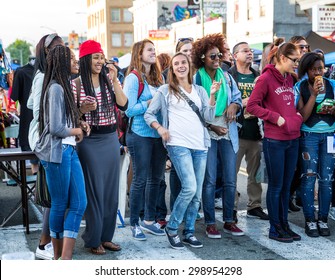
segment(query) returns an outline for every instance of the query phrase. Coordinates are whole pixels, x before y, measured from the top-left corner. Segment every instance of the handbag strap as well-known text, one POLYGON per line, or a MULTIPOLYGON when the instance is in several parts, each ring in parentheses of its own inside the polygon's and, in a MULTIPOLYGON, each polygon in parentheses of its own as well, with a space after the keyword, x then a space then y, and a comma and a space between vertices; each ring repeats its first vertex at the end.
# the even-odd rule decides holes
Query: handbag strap
POLYGON ((180 94, 183 98, 188 104, 195 113, 196 113, 204 127, 207 127, 207 125, 204 119, 201 115, 198 107, 193 101, 189 99, 185 93, 181 90, 179 88, 179 92, 180 94))

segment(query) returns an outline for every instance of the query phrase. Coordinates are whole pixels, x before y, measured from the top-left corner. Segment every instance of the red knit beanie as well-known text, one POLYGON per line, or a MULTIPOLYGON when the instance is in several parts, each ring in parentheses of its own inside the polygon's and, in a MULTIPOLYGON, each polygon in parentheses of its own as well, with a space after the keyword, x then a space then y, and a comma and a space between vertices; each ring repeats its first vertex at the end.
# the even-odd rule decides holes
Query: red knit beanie
POLYGON ((102 53, 103 55, 103 51, 101 47, 101 44, 93 40, 88 40, 84 42, 80 45, 79 52, 79 58, 81 58, 87 55, 89 55, 95 53, 102 53))

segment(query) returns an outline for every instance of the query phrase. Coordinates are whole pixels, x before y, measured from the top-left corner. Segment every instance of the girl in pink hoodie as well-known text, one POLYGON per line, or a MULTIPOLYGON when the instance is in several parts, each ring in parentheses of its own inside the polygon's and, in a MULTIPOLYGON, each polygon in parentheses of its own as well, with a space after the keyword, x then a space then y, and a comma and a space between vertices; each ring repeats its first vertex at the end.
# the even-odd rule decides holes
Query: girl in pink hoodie
POLYGON ((301 237, 290 229, 288 222, 288 210, 290 185, 292 181, 297 161, 300 129, 303 120, 301 115, 297 112, 293 87, 294 83, 291 74, 299 60, 299 52, 295 45, 290 43, 285 43, 277 47, 277 51, 275 55, 275 65, 270 64, 266 66, 263 71, 257 82, 247 105, 247 111, 256 116, 264 121, 264 131, 263 148, 269 180, 267 194, 267 205, 270 222, 270 227, 269 238, 286 243, 301 239, 301 237))

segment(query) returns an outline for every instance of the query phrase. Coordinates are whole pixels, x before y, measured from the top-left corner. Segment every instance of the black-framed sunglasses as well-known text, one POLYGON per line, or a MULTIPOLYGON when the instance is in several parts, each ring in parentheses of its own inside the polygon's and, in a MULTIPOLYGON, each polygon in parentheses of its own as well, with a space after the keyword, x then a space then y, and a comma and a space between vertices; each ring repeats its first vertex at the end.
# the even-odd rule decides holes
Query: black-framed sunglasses
POLYGON ((295 64, 299 63, 300 59, 299 61, 299 58, 292 59, 291 57, 284 55, 284 56, 290 60, 295 64))
POLYGON ((56 33, 51 33, 53 34, 49 34, 45 40, 44 47, 47 48, 49 47, 51 43, 58 34, 56 33))
POLYGON ((180 38, 179 37, 178 42, 190 41, 192 42, 195 40, 191 37, 187 37, 189 38, 180 38))
POLYGON ((304 48, 308 50, 310 47, 310 45, 299 45, 300 50, 301 49, 305 49, 304 48))
POLYGON ((216 58, 217 57, 221 60, 223 58, 223 54, 222 53, 218 53, 216 54, 211 54, 208 56, 213 62, 216 58))

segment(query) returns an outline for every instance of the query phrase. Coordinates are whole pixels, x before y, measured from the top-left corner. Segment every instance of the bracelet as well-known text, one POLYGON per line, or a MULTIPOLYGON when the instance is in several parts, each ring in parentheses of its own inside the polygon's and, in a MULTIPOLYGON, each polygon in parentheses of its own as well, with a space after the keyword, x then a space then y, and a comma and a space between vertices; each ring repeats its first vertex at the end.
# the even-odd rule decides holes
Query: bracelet
POLYGON ((156 129, 158 132, 158 130, 161 126, 160 124, 156 129))

